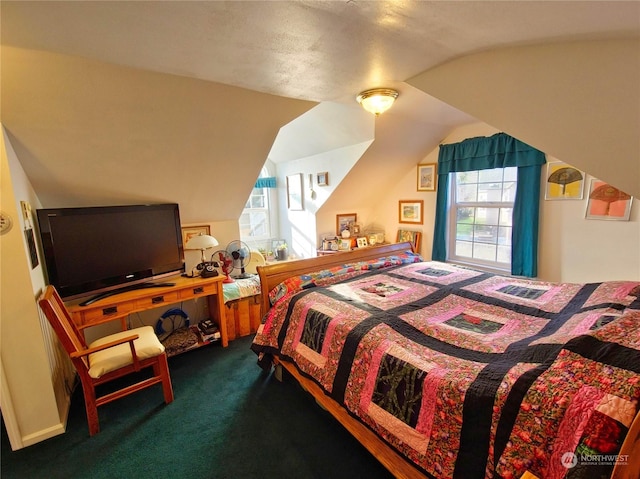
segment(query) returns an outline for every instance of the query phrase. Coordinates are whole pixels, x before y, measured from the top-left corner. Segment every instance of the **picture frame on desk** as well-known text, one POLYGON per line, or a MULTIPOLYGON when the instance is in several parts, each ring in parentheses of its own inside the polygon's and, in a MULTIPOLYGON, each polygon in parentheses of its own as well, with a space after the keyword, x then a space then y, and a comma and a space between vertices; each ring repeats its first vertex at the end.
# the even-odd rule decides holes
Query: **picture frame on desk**
POLYGON ((356 223, 357 219, 357 213, 351 213, 349 214, 340 214, 336 215, 336 235, 340 237, 344 230, 350 230, 351 225, 356 223))
POLYGON ((367 247, 368 245, 368 241, 367 237, 358 237, 357 240, 357 246, 358 248, 367 247))
POLYGON ((349 238, 341 238, 339 241, 339 251, 349 251, 351 248, 352 240, 349 238))

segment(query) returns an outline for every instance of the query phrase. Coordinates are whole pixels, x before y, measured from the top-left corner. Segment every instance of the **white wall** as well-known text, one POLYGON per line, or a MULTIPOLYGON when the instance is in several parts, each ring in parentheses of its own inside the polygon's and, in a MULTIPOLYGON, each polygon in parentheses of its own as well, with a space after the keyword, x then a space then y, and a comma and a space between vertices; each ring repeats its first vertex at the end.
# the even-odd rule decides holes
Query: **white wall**
POLYGON ((325 152, 312 156, 277 164, 280 233, 289 245, 289 253, 299 257, 312 257, 316 255, 316 249, 319 242, 319 236, 335 232, 335 214, 331 214, 328 218, 316 214, 362 155, 370 143, 367 142, 325 152), (286 183, 286 176, 301 173, 303 177, 303 211, 292 211, 287 208, 286 183), (328 172, 328 186, 317 186, 316 176, 317 172, 328 172), (310 188, 309 174, 313 182, 313 195, 310 188))

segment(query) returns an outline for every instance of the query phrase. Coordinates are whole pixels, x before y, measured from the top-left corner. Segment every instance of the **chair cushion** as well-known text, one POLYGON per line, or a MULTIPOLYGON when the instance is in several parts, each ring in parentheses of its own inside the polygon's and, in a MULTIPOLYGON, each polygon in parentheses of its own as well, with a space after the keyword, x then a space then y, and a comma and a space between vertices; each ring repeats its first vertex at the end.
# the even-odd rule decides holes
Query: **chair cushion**
MULTIPOLYGON (((107 373, 128 365, 132 364, 133 360, 129 343, 125 343, 89 355, 89 374, 92 378, 96 379, 107 373)), ((96 347, 115 340, 129 336, 133 334, 138 334, 139 338, 134 341, 135 350, 139 359, 147 359, 163 353, 165 349, 155 334, 154 329, 149 325, 113 334, 93 341, 88 348, 96 347)))

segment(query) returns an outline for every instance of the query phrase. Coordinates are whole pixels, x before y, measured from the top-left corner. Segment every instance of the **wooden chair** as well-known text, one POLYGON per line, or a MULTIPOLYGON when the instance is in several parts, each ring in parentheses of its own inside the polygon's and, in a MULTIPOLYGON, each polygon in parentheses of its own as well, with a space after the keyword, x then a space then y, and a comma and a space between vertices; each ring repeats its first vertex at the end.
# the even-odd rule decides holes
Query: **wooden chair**
POLYGON ((162 384, 165 403, 170 404, 174 398, 166 354, 152 327, 146 326, 113 334, 99 339, 87 346, 83 335, 76 326, 59 295, 53 286, 48 286, 39 299, 39 305, 53 328, 64 348, 69 355, 78 373, 82 384, 90 436, 96 435, 100 429, 97 407, 113 401, 156 384, 162 384), (149 367, 153 368, 153 376, 101 396, 96 395, 95 387, 149 367))

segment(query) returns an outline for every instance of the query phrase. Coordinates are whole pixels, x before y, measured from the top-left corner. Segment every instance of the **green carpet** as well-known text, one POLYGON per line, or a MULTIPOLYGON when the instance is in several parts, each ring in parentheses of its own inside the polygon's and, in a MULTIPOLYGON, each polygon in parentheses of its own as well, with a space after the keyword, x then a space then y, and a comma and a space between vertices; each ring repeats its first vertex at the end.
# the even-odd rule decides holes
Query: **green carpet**
POLYGON ((256 355, 249 350, 251 336, 230 342, 228 349, 213 345, 170 358, 169 363, 176 401, 169 405, 164 405, 159 385, 99 408, 101 432, 93 438, 89 437, 80 385, 74 392, 66 433, 18 451, 11 451, 3 423, 0 474, 3 479, 72 478, 136 479, 155 478, 351 478, 390 478, 390 474, 325 411, 288 376, 282 384, 256 366, 256 355))

